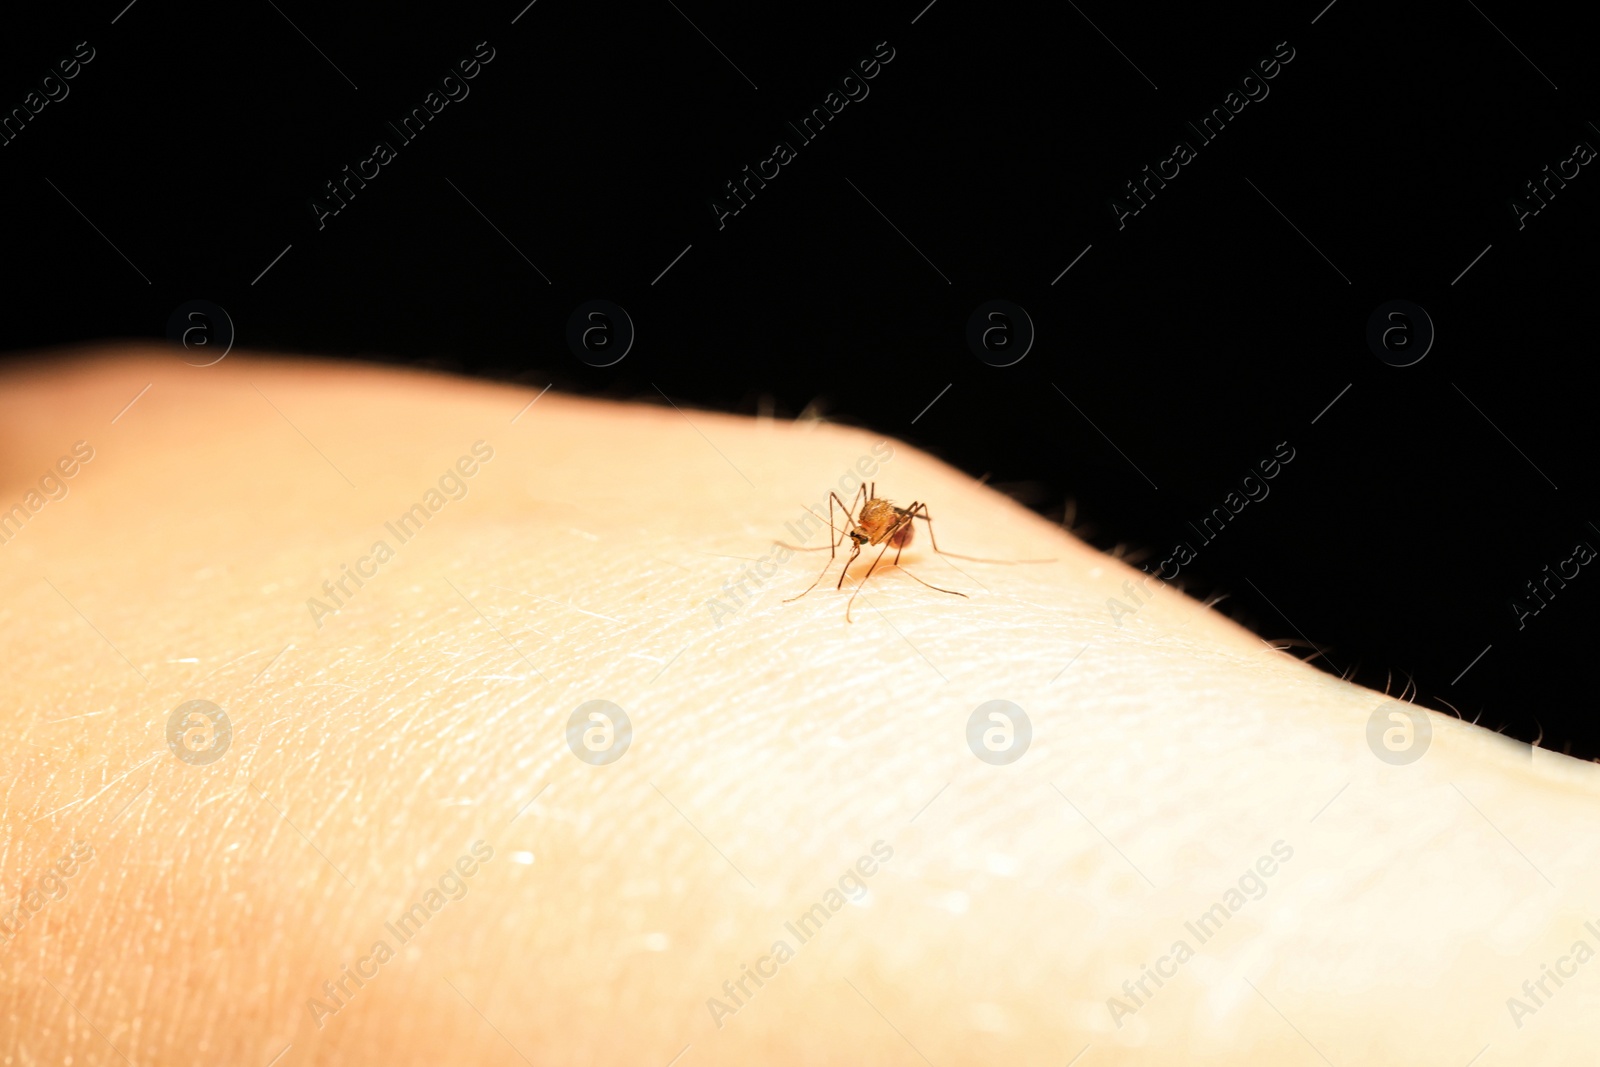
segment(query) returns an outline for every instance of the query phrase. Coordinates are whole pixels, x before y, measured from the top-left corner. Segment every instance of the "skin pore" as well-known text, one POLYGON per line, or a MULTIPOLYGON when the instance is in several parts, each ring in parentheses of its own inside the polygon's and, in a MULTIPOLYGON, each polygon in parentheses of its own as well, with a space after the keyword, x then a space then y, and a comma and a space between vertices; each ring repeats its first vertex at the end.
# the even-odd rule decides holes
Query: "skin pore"
POLYGON ((1429 711, 1426 752, 1406 765, 1378 758, 1367 725, 1389 699, 1320 672, 904 443, 861 430, 577 399, 422 373, 241 355, 199 369, 154 346, 111 346, 0 370, 0 510, 24 507, 0 548, 0 824, 0 1063, 162 1064, 733 1063, 1143 1064, 1586 1063, 1600 998, 1600 871, 1591 829, 1600 780, 1594 768, 1429 711), (864 476, 893 501, 927 500, 945 551, 1052 563, 1008 565, 940 559, 921 529, 901 562, 949 597, 881 564, 846 620, 834 573, 798 602, 827 552, 780 553, 831 488, 847 499, 864 476), (192 699, 224 708, 233 737, 214 763, 181 761, 167 744, 168 716, 192 699), (967 743, 973 709, 999 699, 1026 711, 1032 742, 1014 763, 985 763, 967 743), (611 763, 589 763, 568 746, 568 719, 586 701, 611 701, 632 724, 627 749, 611 763), (1113 620, 1108 598, 1138 606, 1113 620))

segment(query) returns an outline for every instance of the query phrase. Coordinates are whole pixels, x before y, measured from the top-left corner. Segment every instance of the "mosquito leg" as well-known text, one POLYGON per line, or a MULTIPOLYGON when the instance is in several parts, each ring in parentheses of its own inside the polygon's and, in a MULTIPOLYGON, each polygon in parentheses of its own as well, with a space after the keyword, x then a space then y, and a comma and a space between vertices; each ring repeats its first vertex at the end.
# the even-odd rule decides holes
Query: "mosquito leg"
POLYGON ((799 599, 806 595, 816 587, 820 582, 826 571, 832 564, 831 557, 814 580, 803 592, 795 596, 781 601, 785 604, 799 599))
POLYGON ((926 503, 914 502, 907 510, 912 518, 919 518, 927 523, 930 541, 935 552, 949 557, 971 561, 1012 565, 1018 563, 1039 563, 1054 562, 1054 559, 1028 560, 1005 560, 970 556, 946 552, 939 549, 933 530, 932 521, 926 503))
POLYGON ((851 554, 842 569, 836 586, 836 590, 841 589, 843 581, 848 572, 848 568, 852 565, 859 556, 861 550, 859 542, 853 542, 853 549, 851 554))
POLYGON ((831 539, 830 550, 830 561, 835 558, 837 549, 841 544, 854 524, 853 514, 854 502, 848 508, 836 492, 830 491, 829 498, 829 528, 835 536, 831 539), (844 522, 838 526, 834 525, 834 510, 836 503, 844 518, 844 522))
MULTIPOLYGON (((904 545, 896 547, 896 555, 891 563, 904 573, 931 589, 942 592, 960 596, 966 598, 966 594, 932 585, 914 574, 900 564, 900 558, 904 545)), ((894 539, 894 535, 911 522, 910 515, 892 530, 889 537, 890 542, 894 539)))
POLYGON ((853 495, 851 505, 847 508, 837 494, 830 490, 830 526, 831 522, 833 505, 836 501, 844 514, 845 520, 842 529, 838 530, 839 540, 835 542, 836 545, 842 543, 843 538, 854 526, 856 521, 855 516, 858 506, 857 501, 865 489, 864 485, 853 495))
POLYGON ((906 574, 915 580, 929 588, 938 591, 967 598, 967 594, 937 586, 931 584, 922 579, 903 567, 899 568, 906 574))
MULTIPOLYGON (((835 558, 835 551, 854 524, 851 508, 846 508, 843 502, 836 493, 830 492, 828 525, 834 536, 830 544, 830 560, 835 558), (834 505, 836 501, 847 521, 841 526, 835 526, 833 519, 834 505)), ((809 547, 790 545, 781 541, 776 543, 782 547, 795 551, 820 551, 823 546, 813 546, 809 547)), ((808 512, 821 518, 821 516, 807 507, 808 512)))
POLYGON ((934 533, 932 522, 926 503, 922 502, 913 502, 907 510, 909 515, 913 518, 920 518, 926 521, 931 544, 935 552, 944 553, 938 547, 936 537, 934 533))
POLYGON ((829 496, 829 524, 836 536, 833 541, 830 550, 830 560, 834 558, 836 551, 855 524, 854 513, 856 506, 854 496, 850 507, 846 506, 836 492, 830 491, 829 496), (833 515, 835 503, 843 514, 844 522, 838 527, 833 526, 833 515))
MULTIPOLYGON (((854 505, 853 501, 851 508, 847 508, 835 492, 830 491, 828 525, 835 535, 830 542, 830 560, 824 566, 814 581, 801 594, 785 599, 783 603, 792 602, 806 595, 817 586, 836 557, 837 550, 854 523, 852 512, 854 505), (834 507, 836 503, 845 516, 846 522, 841 526, 835 526, 833 521, 834 507)), ((854 553, 841 572, 839 581, 841 585, 845 573, 855 558, 854 553)), ((859 554, 859 544, 855 552, 859 554)), ((820 551, 820 546, 816 546, 816 550, 820 551)))
MULTIPOLYGON (((826 546, 812 546, 794 545, 780 540, 773 542, 780 547, 792 551, 821 551, 827 548, 836 548, 839 543, 838 535, 842 532, 831 524, 831 520, 822 520, 827 523, 833 535, 830 539, 830 544, 826 546)), ((812 516, 823 519, 819 513, 806 506, 805 510, 812 516)))
MULTIPOLYGON (((855 524, 854 513, 859 492, 853 496, 851 505, 847 508, 835 492, 830 491, 829 510, 831 528, 834 504, 837 503, 844 515, 845 521, 841 528, 835 528, 837 536, 830 551, 830 564, 834 558, 838 547, 855 524)), ((849 567, 859 553, 859 544, 857 543, 851 556, 842 569, 836 589, 840 587, 849 567)))
MULTIPOLYGON (((847 604, 846 618, 848 623, 852 622, 850 611, 854 600, 888 549, 889 545, 886 541, 884 546, 854 590, 847 604)), ((857 548, 859 553, 859 544, 857 548)))
MULTIPOLYGON (((788 598, 782 602, 787 603, 799 599, 816 587, 832 563, 832 557, 829 562, 825 564, 818 576, 806 590, 794 597, 788 598)), ((852 553, 842 569, 836 588, 840 588, 850 565, 856 560, 860 552, 860 544, 855 544, 852 553)))

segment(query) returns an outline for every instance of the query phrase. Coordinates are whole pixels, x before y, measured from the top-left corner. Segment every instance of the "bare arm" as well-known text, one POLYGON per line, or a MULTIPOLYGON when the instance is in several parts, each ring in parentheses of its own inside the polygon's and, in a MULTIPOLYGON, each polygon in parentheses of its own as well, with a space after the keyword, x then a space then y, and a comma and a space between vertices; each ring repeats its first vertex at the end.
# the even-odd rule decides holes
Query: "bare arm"
POLYGON ((44 371, 8 371, 0 395, 0 508, 24 507, 0 548, 3 750, 4 1015, 0 1052, 18 1062, 250 1063, 631 1062, 1051 1063, 1246 1063, 1469 1062, 1577 1062, 1592 1042, 1600 979, 1574 943, 1600 951, 1594 769, 1429 712, 1422 758, 1400 763, 1416 728, 1376 693, 1333 680, 906 445, 859 431, 577 400, 414 373, 232 358, 205 370, 141 349, 44 371), (938 558, 920 531, 901 562, 953 598, 880 566, 847 623, 831 579, 794 604, 828 553, 784 553, 773 542, 827 544, 806 509, 855 492, 849 471, 898 501, 927 500, 945 551, 1053 563, 1008 566, 938 558), (214 762, 178 759, 166 741, 172 710, 197 698, 225 709, 232 739, 214 762), (1023 709, 1032 740, 1012 763, 1021 722, 973 712, 998 699, 1023 709), (577 717, 588 701, 610 701, 628 719, 577 717), (1113 621, 1108 598, 1138 607, 1113 621))

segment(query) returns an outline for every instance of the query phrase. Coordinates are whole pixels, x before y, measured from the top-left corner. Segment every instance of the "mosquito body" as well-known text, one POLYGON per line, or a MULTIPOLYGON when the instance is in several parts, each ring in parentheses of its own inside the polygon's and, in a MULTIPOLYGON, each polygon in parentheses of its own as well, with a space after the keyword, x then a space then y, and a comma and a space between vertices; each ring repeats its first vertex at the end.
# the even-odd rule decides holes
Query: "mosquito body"
POLYGON ((861 508, 860 513, 848 535, 858 545, 877 545, 886 541, 897 550, 908 546, 913 539, 914 531, 911 521, 924 505, 915 502, 910 508, 899 508, 886 499, 871 497, 861 508))
MULTIPOLYGON (((829 526, 833 533, 830 545, 830 559, 809 588, 784 603, 799 599, 814 589, 833 562, 846 538, 852 542, 850 553, 835 586, 840 589, 849 568, 862 553, 863 547, 882 546, 847 603, 846 620, 852 622, 850 614, 854 599, 890 548, 895 550, 892 566, 900 566, 901 552, 912 542, 915 532, 914 521, 919 519, 927 523, 930 542, 935 552, 939 551, 926 502, 915 501, 903 509, 876 495, 875 483, 860 487, 848 507, 836 493, 829 493, 829 526), (842 523, 836 523, 834 518, 835 506, 844 516, 842 523)), ((922 584, 937 591, 962 597, 967 594, 934 586, 901 567, 906 574, 922 584)))

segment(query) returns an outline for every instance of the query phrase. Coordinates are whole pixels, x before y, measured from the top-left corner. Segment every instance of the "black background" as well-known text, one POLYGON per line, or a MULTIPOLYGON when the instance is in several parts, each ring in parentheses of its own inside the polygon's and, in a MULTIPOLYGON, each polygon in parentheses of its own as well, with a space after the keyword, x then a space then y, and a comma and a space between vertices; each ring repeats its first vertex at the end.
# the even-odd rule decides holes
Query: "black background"
POLYGON ((1416 700, 1558 750, 1600 757, 1588 680, 1600 578, 1586 568, 1520 629, 1511 601, 1582 541, 1600 546, 1588 483, 1595 436, 1589 376, 1597 189, 1591 163, 1520 229, 1510 201, 1582 141, 1600 147, 1590 45, 1565 8, 1466 2, 1398 9, 1366 0, 1209 9, 1131 5, 823 4, 747 6, 701 0, 392 7, 253 0, 236 5, 117 0, 10 16, 0 51, 0 107, 8 111, 83 40, 96 56, 0 155, 5 224, 4 349, 14 352, 94 339, 161 336, 175 307, 202 298, 227 309, 242 347, 421 365, 592 394, 783 416, 818 413, 902 437, 1154 567, 1181 538, 1201 550, 1179 581, 1249 626, 1378 689, 1415 687, 1416 700), (585 366, 565 344, 568 314, 592 297, 623 305, 638 331, 628 357, 606 370, 585 366), (1038 331, 1027 358, 1003 369, 979 361, 964 340, 971 311, 995 297, 1022 305, 1038 331), (1427 358, 1403 369, 1381 361, 1365 341, 1370 312, 1393 298, 1420 303, 1438 331, 1427 358), (788 129, 882 40, 895 56, 811 145, 788 129), (411 145, 384 124, 413 108, 482 40, 495 56, 411 145), (1295 55, 1210 145, 1186 130, 1284 40, 1295 55), (1296 459, 1208 546, 1189 530, 1285 440, 1296 459), (798 157, 720 230, 709 201, 783 139, 798 157), (1184 138, 1198 155, 1120 230, 1109 201, 1184 138), (309 202, 384 139, 398 156, 319 229, 309 202))

